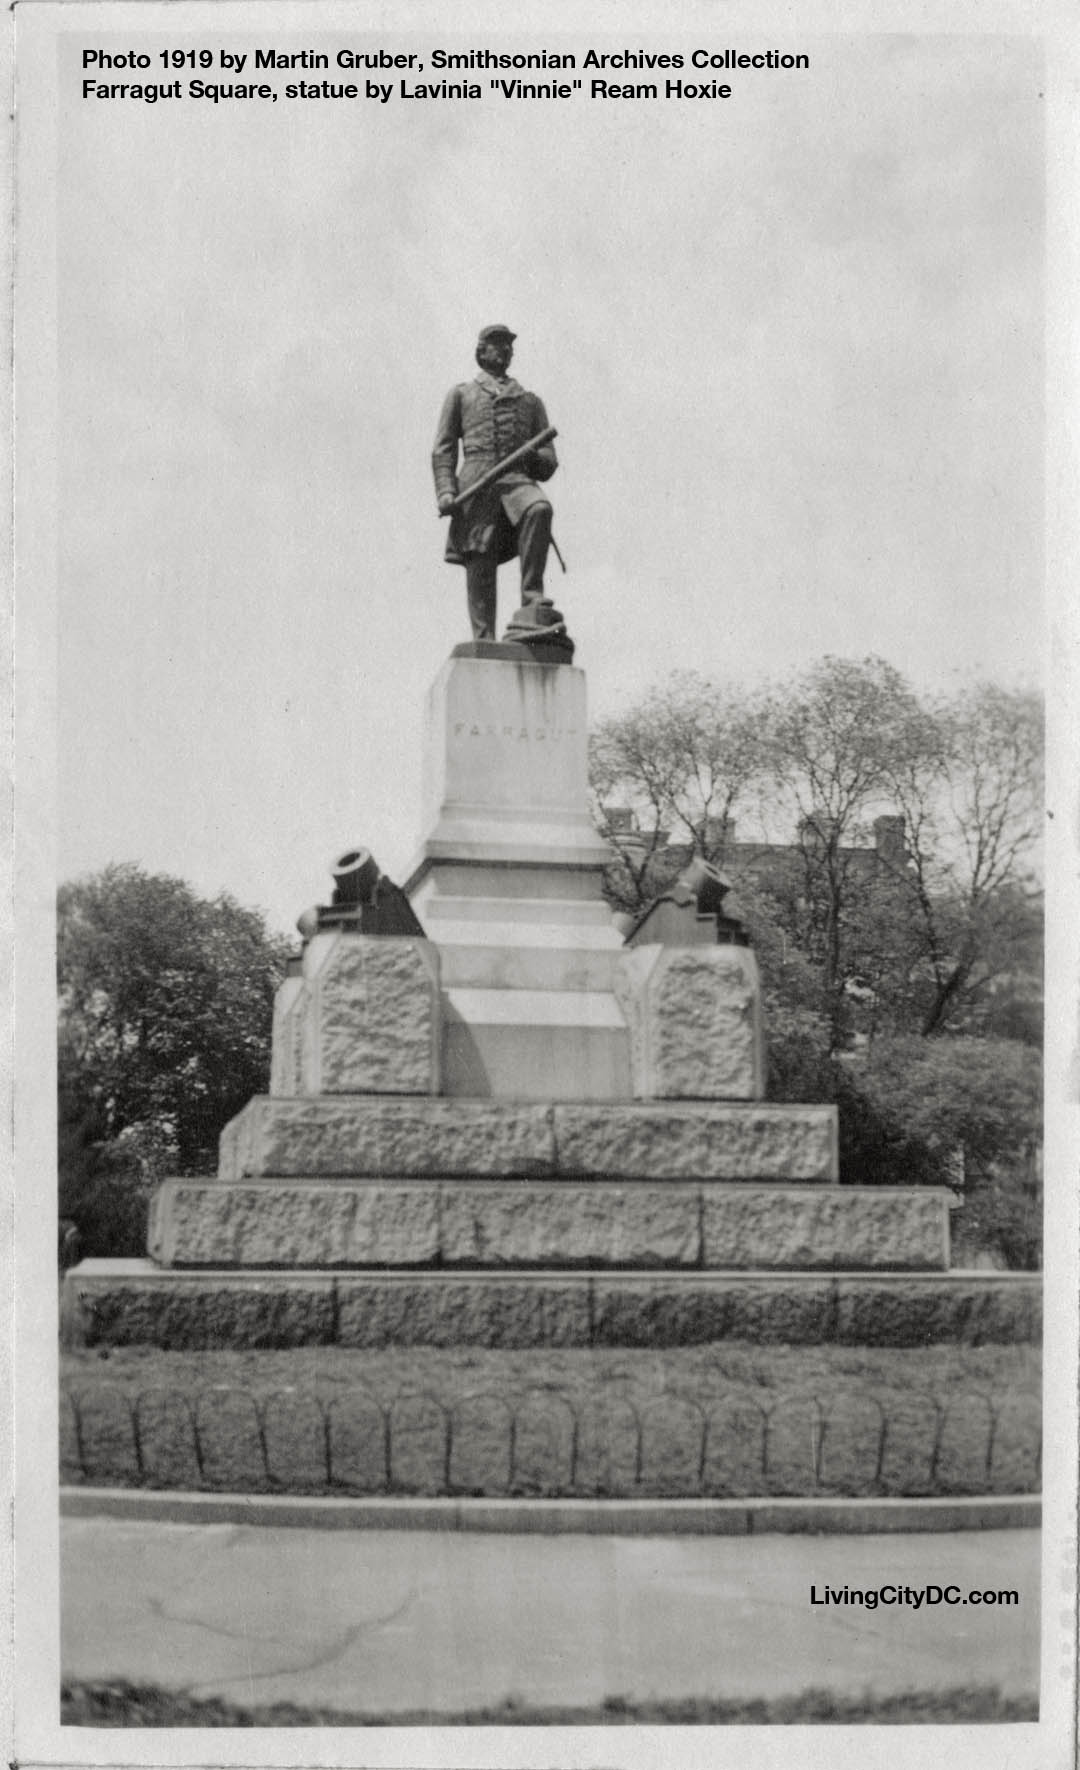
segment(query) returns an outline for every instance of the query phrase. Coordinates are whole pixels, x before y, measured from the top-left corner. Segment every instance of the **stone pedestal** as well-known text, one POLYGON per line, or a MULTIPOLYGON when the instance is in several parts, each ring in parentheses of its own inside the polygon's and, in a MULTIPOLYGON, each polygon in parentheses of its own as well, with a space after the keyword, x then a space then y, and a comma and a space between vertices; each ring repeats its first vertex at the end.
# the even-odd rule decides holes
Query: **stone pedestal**
POLYGON ((442 1093, 452 1096, 535 1100, 627 1098, 631 1092, 627 1028, 614 992, 614 969, 623 945, 602 894, 602 875, 611 851, 596 835, 588 813, 587 720, 584 674, 571 666, 455 655, 442 669, 427 700, 424 778, 424 838, 407 890, 413 908, 439 952, 443 991, 442 1093))
POLYGON ((424 861, 450 860, 604 868, 611 854, 595 832, 588 814, 586 690, 584 672, 571 666, 453 657, 444 665, 428 695, 426 707, 421 852, 407 890, 416 908, 424 861))
POLYGON ((692 918, 693 945, 672 945, 689 918, 673 914, 664 940, 625 948, 601 893, 608 852, 588 820, 584 676, 570 665, 466 654, 448 661, 429 696, 422 846, 406 892, 426 937, 319 922, 275 1006, 271 1094, 255 1098, 222 1132, 218 1177, 166 1181, 152 1203, 148 1262, 85 1262, 65 1279, 66 1333, 82 1343, 182 1345, 675 1345, 733 1336, 773 1342, 1015 1337, 1036 1332, 1038 1280, 948 1274, 948 1198, 938 1190, 840 1187, 834 1107, 766 1104, 758 975, 748 948, 700 942, 702 917, 692 918))

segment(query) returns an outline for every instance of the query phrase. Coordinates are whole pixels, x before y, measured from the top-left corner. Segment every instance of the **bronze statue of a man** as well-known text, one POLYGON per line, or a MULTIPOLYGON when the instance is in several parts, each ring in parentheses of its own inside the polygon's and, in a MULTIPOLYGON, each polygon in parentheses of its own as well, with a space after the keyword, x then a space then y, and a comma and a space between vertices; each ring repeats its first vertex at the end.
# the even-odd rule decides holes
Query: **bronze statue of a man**
POLYGON ((551 536, 552 508, 537 482, 548 481, 558 465, 550 438, 529 451, 465 500, 460 497, 508 456, 550 427, 542 401, 508 374, 515 336, 505 325, 489 325, 481 329, 475 354, 479 372, 473 380, 453 387, 442 407, 432 457, 439 515, 452 517, 445 555, 447 562, 465 565, 468 609, 474 641, 492 641, 495 637, 497 566, 517 555, 521 559, 521 610, 511 629, 516 639, 547 631, 553 611, 544 598, 544 573, 551 536))

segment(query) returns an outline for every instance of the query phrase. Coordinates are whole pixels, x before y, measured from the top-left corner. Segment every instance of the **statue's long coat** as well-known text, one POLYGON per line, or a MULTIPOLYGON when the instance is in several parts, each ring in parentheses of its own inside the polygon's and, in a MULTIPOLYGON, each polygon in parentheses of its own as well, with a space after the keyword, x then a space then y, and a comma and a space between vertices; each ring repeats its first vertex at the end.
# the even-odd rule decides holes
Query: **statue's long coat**
MULTIPOLYGON (((436 497, 466 489, 505 456, 549 425, 543 402, 511 377, 501 384, 482 370, 473 380, 452 388, 441 411, 432 457, 436 497)), ((448 562, 462 564, 468 554, 493 554, 499 564, 515 556, 516 549, 515 525, 527 508, 545 497, 536 482, 548 480, 556 470, 557 458, 549 441, 452 514, 445 556, 448 562)))

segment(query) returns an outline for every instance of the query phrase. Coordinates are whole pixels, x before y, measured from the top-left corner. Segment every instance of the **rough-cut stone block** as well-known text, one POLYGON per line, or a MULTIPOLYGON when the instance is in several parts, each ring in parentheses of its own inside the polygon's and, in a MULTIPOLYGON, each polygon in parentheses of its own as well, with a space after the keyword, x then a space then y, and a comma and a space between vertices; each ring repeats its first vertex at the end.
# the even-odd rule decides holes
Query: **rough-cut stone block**
POLYGON ((922 1346, 938 1343, 986 1344, 1039 1341, 1042 1328, 1042 1292, 1039 1274, 968 1274, 951 1273, 939 1280, 903 1277, 869 1288, 846 1277, 838 1280, 836 1336, 840 1342, 859 1345, 922 1346))
POLYGON ((948 1196, 939 1189, 850 1188, 846 1187, 754 1188, 705 1186, 703 1190, 703 1264, 709 1268, 883 1269, 934 1270, 948 1267, 948 1196))
POLYGON ((436 1184, 325 1182, 314 1180, 240 1182, 176 1180, 164 1182, 152 1202, 148 1252, 165 1266, 327 1267, 332 1266, 424 1265, 436 1261, 439 1251, 439 1216, 436 1184))
POLYGON ((687 1268, 731 1270, 933 1270, 947 1267, 947 1201, 937 1190, 690 1184, 672 1182, 522 1179, 510 1182, 297 1177, 237 1181, 178 1179, 165 1182, 152 1199, 148 1252, 166 1267, 273 1267, 482 1266, 687 1268))
POLYGON ((706 1275, 693 1279, 597 1277, 594 1281, 594 1335, 596 1344, 635 1346, 700 1344, 729 1339, 746 1339, 761 1343, 817 1344, 833 1337, 834 1300, 831 1281, 790 1276, 772 1281, 706 1275))
POLYGON ((439 1092, 441 1029, 437 949, 425 939, 374 937, 339 931, 316 935, 304 952, 304 989, 296 1008, 301 1024, 300 1051, 302 1092, 311 1095, 371 1093, 432 1095, 439 1092))
POLYGON ((557 1105, 554 1110, 558 1170, 565 1174, 672 1179, 835 1181, 838 1173, 836 1109, 830 1106, 747 1105, 705 1103, 557 1105))
POLYGON ((299 1093, 301 1086, 299 1029, 301 1022, 300 1008, 305 986, 301 975, 289 975, 280 986, 275 995, 273 1014, 270 1094, 277 1096, 291 1096, 299 1093))
POLYGON ((252 1172, 255 1155, 255 1133, 260 1120, 259 1105, 260 1097, 253 1097, 246 1107, 224 1126, 219 1137, 219 1154, 218 1173, 221 1178, 238 1178, 252 1172))
POLYGON ((278 1348, 333 1344, 336 1331, 334 1279, 318 1274, 269 1274, 201 1273, 194 1275, 155 1271, 147 1261, 87 1261, 66 1276, 61 1320, 67 1344, 91 1346, 152 1345, 168 1350, 278 1348))
POLYGON ((615 992, 629 1030, 633 1094, 639 1098, 741 1100, 761 1100, 765 1092, 765 1064, 758 967, 752 950, 736 945, 679 947, 643 945, 624 953, 616 977, 615 992))
POLYGON ((569 1346, 589 1344, 589 1297, 587 1283, 573 1278, 516 1281, 493 1277, 466 1278, 447 1274, 432 1274, 430 1278, 339 1279, 338 1339, 341 1345, 357 1347, 470 1345, 490 1347, 569 1346))
POLYGON ((432 1272, 356 1275, 167 1271, 138 1260, 88 1260, 65 1276, 62 1318, 66 1343, 80 1345, 156 1345, 170 1350, 339 1344, 372 1347, 398 1345, 525 1347, 567 1345, 672 1346, 735 1339, 765 1344, 838 1343, 916 1346, 931 1343, 1014 1343, 1039 1339, 1042 1288, 1038 1274, 940 1274, 920 1279, 873 1273, 836 1275, 693 1273, 654 1275, 573 1273, 538 1276, 432 1272))
POLYGON ((442 1187, 442 1259, 445 1265, 617 1265, 695 1266, 700 1256, 699 1193, 696 1187, 554 1183, 524 1180, 505 1186, 492 1183, 442 1187))
POLYGON ((373 1098, 281 1100, 258 1096, 223 1130, 220 1147, 219 1178, 318 1176, 385 1177, 506 1176, 550 1173, 554 1167, 554 1143, 550 1105, 501 1102, 373 1098))

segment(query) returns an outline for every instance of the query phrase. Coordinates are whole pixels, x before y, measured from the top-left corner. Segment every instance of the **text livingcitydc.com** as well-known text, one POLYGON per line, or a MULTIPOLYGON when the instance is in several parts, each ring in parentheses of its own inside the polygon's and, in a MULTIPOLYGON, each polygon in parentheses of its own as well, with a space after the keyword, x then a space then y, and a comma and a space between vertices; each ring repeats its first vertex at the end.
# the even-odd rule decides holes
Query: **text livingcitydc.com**
POLYGON ((872 1609, 882 1606, 905 1606, 915 1610, 942 1605, 1020 1606, 1019 1591, 1006 1589, 972 1589, 965 1593, 956 1585, 928 1584, 914 1587, 886 1584, 876 1588, 834 1587, 827 1584, 820 1588, 815 1584, 810 1584, 810 1606, 835 1606, 854 1605, 872 1609))

